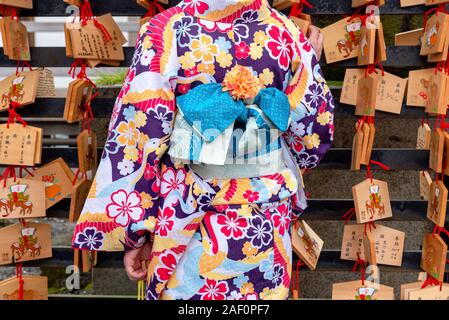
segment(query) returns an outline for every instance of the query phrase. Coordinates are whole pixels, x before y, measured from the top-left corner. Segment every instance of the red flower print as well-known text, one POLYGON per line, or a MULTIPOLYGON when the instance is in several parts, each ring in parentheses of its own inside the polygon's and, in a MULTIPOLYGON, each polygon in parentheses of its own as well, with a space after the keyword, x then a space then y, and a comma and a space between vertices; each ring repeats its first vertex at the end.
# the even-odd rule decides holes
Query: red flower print
POLYGON ((238 217, 238 214, 236 210, 229 210, 224 214, 220 214, 217 219, 217 223, 223 226, 221 229, 221 231, 227 238, 240 239, 244 237, 244 231, 248 228, 248 224, 247 220, 243 217, 238 217))
POLYGON ((258 192, 254 192, 250 190, 247 190, 243 195, 243 197, 249 201, 249 202, 253 202, 258 200, 259 198, 259 194, 258 192))
POLYGON ((229 290, 228 285, 225 281, 218 282, 215 280, 210 279, 206 279, 206 282, 203 287, 199 290, 199 294, 201 295, 201 300, 224 300, 226 299, 226 295, 229 290))
POLYGON ((296 135, 291 131, 287 131, 284 136, 285 139, 288 144, 293 147, 293 149, 297 152, 298 152, 302 151, 303 147, 302 138, 296 135))
POLYGON ((274 223, 275 228, 278 228, 280 235, 284 235, 285 233, 288 229, 291 221, 290 216, 289 208, 286 204, 282 204, 277 207, 276 212, 274 212, 272 216, 274 223))
POLYGON ((245 59, 249 56, 250 48, 245 42, 242 41, 235 45, 235 55, 237 59, 245 59))
POLYGON ((141 203, 142 199, 140 195, 137 191, 133 191, 130 193, 128 193, 124 190, 119 190, 111 194, 111 201, 106 207, 106 212, 107 216, 113 219, 115 223, 121 226, 126 227, 130 224, 130 220, 135 221, 140 221, 144 213, 144 209, 142 208, 141 203))
POLYGON ((173 208, 169 207, 165 207, 162 212, 160 208, 159 210, 155 229, 156 229, 156 233, 161 236, 167 236, 168 232, 172 230, 174 225, 174 222, 173 217, 175 212, 173 208))
POLYGON ((162 266, 158 267, 155 272, 158 280, 161 281, 167 281, 173 273, 175 269, 176 265, 176 258, 171 252, 167 251, 161 255, 159 259, 162 265, 162 266))
POLYGON ((147 164, 145 168, 144 174, 144 178, 147 180, 150 180, 154 178, 155 176, 156 175, 154 166, 147 164))
POLYGON ((184 72, 186 77, 191 77, 199 74, 198 67, 196 66, 190 69, 185 70, 185 72, 184 72))
POLYGON ((162 173, 161 189, 160 191, 162 196, 166 197, 170 192, 178 191, 180 194, 180 196, 183 196, 186 188, 185 182, 186 174, 184 168, 176 171, 172 168, 168 168, 162 173))
POLYGON ((311 44, 310 43, 304 33, 300 32, 300 38, 299 40, 302 45, 303 45, 303 49, 307 52, 310 52, 312 48, 311 44))
POLYGON ((293 44, 293 40, 289 32, 285 29, 281 29, 275 25, 271 25, 268 30, 268 34, 270 38, 267 43, 268 52, 273 59, 278 59, 280 67, 284 70, 287 70, 293 57, 294 53, 292 45, 293 44))
POLYGON ((205 11, 209 9, 209 5, 205 2, 198 0, 184 0, 184 2, 186 5, 186 9, 191 12, 195 13, 204 14, 205 11))
POLYGON ((181 84, 177 86, 178 90, 181 94, 185 94, 190 90, 191 86, 190 84, 181 84))

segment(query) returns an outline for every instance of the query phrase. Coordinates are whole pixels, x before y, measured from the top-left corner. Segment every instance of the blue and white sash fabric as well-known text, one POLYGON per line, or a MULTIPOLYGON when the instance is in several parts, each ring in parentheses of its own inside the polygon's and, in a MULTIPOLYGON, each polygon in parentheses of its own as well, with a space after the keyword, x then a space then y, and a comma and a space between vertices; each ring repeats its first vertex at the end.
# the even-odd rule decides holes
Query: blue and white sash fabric
POLYGON ((186 94, 177 98, 178 112, 176 116, 170 144, 169 153, 173 160, 189 164, 207 164, 214 165, 237 164, 245 164, 256 158, 281 149, 281 135, 289 127, 290 107, 287 96, 277 88, 270 88, 262 89, 256 97, 251 101, 234 100, 229 93, 223 90, 221 84, 210 83, 200 85, 190 91, 186 94))

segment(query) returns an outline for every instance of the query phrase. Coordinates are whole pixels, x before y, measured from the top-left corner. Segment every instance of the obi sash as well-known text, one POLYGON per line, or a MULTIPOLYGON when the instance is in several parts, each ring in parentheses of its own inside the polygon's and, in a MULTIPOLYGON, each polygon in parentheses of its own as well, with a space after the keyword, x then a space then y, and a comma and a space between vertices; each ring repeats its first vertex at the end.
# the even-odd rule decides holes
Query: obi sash
POLYGON ((211 83, 200 85, 191 90, 186 94, 177 98, 178 111, 175 120, 168 153, 175 162, 182 162, 186 164, 228 165, 235 164, 257 164, 254 159, 261 156, 265 156, 282 148, 280 135, 288 129, 290 118, 290 108, 288 97, 281 91, 275 88, 263 88, 256 97, 250 101, 234 100, 229 93, 223 90, 221 84, 211 83))

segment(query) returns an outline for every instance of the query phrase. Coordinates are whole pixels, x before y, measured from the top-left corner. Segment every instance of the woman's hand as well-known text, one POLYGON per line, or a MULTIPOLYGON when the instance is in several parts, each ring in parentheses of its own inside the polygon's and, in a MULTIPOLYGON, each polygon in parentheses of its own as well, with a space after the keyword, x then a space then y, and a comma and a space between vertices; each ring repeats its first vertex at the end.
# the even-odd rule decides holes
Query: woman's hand
POLYGON ((152 242, 147 242, 141 248, 132 250, 126 251, 124 257, 124 262, 125 270, 130 280, 135 281, 142 280, 146 279, 147 273, 148 272, 147 265, 151 253, 152 247, 152 242))
POLYGON ((308 31, 308 39, 315 51, 318 59, 320 61, 323 48, 324 37, 319 28, 315 26, 311 25, 310 24, 308 31))

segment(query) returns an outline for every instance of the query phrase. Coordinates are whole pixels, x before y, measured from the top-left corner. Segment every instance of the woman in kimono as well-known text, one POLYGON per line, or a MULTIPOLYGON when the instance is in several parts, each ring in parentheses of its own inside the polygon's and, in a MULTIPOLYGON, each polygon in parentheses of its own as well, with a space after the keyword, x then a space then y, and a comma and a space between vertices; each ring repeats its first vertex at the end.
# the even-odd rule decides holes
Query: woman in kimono
POLYGON ((156 16, 141 28, 132 64, 113 111, 108 138, 99 167, 73 237, 73 248, 85 250, 112 251, 125 250, 125 269, 132 280, 146 279, 146 299, 284 299, 288 297, 292 271, 291 223, 307 208, 301 171, 315 168, 333 141, 333 100, 320 69, 316 54, 307 38, 286 16, 271 8, 266 0, 186 0, 156 16))

